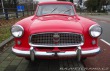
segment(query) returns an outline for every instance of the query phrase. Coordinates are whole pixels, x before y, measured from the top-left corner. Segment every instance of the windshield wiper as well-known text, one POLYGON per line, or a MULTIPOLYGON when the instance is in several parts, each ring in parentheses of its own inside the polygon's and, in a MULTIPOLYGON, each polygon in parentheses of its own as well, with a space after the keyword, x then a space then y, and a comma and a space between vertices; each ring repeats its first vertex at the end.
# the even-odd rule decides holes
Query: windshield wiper
POLYGON ((50 13, 54 12, 58 7, 57 7, 53 9, 50 13))
POLYGON ((70 11, 72 9, 67 9, 69 10, 64 11, 64 13, 70 11))

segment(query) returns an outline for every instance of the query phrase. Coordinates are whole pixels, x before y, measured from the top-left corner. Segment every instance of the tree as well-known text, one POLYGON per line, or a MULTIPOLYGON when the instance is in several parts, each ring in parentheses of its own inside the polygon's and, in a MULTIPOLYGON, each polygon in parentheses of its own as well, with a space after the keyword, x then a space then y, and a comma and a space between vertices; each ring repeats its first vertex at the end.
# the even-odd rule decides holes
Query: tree
POLYGON ((107 5, 108 1, 109 0, 87 0, 85 3, 86 6, 88 11, 92 11, 95 12, 96 11, 100 12, 105 11, 104 6, 107 5))
POLYGON ((69 1, 73 3, 73 0, 71 0, 69 1))
POLYGON ((3 0, 4 2, 5 9, 6 8, 16 8, 17 4, 18 4, 17 0, 3 0))
POLYGON ((97 10, 98 2, 98 0, 89 0, 85 2, 85 4, 87 8, 88 11, 93 11, 97 10))

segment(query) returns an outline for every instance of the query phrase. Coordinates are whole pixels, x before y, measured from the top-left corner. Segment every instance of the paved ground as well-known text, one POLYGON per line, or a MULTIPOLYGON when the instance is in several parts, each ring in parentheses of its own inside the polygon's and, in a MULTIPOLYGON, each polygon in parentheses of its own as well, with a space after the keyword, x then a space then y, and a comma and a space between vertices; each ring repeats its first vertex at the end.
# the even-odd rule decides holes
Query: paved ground
POLYGON ((79 14, 79 15, 90 18, 91 19, 96 19, 102 21, 106 21, 110 22, 110 14, 89 14, 81 13, 83 14, 79 14))

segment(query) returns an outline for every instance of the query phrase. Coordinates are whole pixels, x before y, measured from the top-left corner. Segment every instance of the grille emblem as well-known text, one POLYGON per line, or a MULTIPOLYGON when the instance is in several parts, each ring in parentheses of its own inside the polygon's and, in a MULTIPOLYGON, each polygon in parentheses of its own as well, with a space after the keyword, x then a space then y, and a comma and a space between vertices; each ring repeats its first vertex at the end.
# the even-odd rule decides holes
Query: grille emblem
POLYGON ((58 43, 60 40, 60 35, 57 33, 56 32, 53 36, 53 39, 54 43, 58 43))

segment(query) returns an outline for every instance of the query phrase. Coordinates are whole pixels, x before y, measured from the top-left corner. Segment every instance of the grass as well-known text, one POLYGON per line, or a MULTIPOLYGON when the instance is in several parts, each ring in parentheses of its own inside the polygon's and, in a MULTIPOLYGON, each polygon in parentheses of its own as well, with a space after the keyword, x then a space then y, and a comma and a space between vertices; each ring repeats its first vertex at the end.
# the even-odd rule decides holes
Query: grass
POLYGON ((11 26, 12 25, 3 25, 5 26, 1 26, 0 29, 0 43, 11 36, 10 30, 11 26))
POLYGON ((3 19, 0 19, 0 44, 2 42, 11 36, 11 34, 10 30, 11 26, 17 22, 18 21, 22 19, 23 18, 15 18, 7 20, 3 19))
POLYGON ((26 17, 28 16, 25 16, 25 17, 19 18, 15 18, 7 20, 4 19, 0 19, 0 44, 2 42, 11 36, 11 34, 10 30, 11 26, 17 22, 18 21, 26 17))

